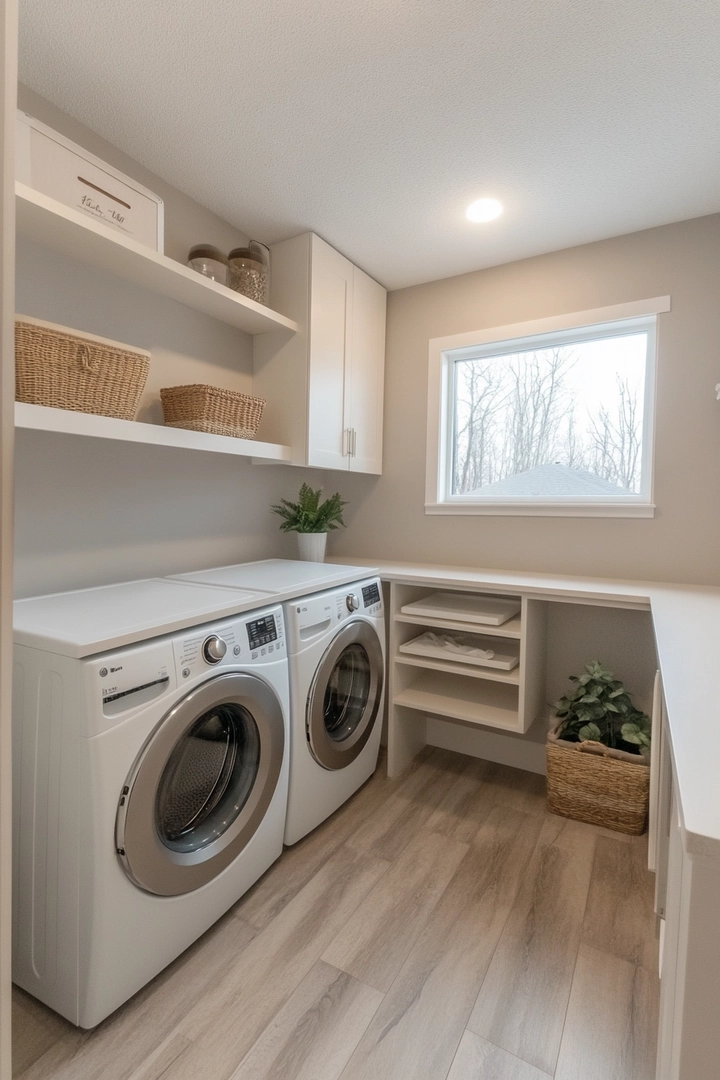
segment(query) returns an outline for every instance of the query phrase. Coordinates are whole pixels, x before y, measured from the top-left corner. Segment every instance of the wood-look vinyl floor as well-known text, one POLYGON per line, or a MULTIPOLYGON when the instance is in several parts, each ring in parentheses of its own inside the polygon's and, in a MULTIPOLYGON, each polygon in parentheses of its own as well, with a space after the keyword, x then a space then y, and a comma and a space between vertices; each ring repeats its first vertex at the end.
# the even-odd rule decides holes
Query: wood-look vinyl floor
POLYGON ((651 876, 646 869, 646 842, 546 814, 542 777, 428 747, 401 777, 389 781, 382 768, 336 815, 284 855, 224 918, 142 991, 92 1032, 79 1031, 19 990, 14 998, 14 1076, 19 1080, 611 1080, 653 1080, 659 990, 651 876))

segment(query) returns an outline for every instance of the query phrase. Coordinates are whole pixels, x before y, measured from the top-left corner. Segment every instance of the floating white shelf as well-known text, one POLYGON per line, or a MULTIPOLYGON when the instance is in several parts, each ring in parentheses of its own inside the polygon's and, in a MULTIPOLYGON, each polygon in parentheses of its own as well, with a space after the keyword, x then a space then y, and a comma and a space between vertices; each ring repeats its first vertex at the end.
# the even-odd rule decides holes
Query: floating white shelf
POLYGON ((18 428, 112 440, 213 452, 227 455, 248 457, 264 461, 291 462, 292 448, 283 445, 229 437, 95 415, 17 402, 15 406, 15 423, 18 428))
POLYGON ((190 268, 147 247, 20 183, 16 183, 16 219, 18 232, 27 238, 101 269, 117 275, 153 292, 179 302, 204 314, 254 335, 280 329, 295 333, 298 327, 296 322, 224 286, 203 277, 190 268))

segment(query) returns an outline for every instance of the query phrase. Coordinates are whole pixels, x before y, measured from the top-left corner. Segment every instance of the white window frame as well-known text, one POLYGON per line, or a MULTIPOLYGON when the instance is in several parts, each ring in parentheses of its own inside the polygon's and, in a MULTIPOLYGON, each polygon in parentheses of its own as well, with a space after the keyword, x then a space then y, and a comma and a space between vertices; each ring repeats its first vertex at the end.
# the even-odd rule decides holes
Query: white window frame
POLYGON ((431 515, 488 515, 602 517, 653 517, 655 508, 653 498, 655 399, 657 343, 656 316, 671 309, 670 296, 665 296, 466 333, 429 340, 426 481, 425 513, 431 515), (535 498, 512 497, 492 499, 476 495, 453 495, 451 479, 452 450, 450 444, 454 422, 453 375, 455 361, 474 357, 479 349, 492 345, 493 354, 513 353, 538 344, 532 339, 550 333, 570 341, 577 338, 577 332, 598 337, 617 335, 630 331, 628 320, 633 320, 633 327, 648 332, 648 343, 643 420, 642 477, 640 493, 621 497, 606 496, 535 498))

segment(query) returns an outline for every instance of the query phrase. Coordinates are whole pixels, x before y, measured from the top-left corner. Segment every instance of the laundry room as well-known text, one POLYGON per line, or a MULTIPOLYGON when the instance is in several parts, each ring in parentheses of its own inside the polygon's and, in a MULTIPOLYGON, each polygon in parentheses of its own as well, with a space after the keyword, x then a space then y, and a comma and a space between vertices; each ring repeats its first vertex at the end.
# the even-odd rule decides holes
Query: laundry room
POLYGON ((670 4, 482 5, 241 6, 0 0, 3 31, 0 572, 0 1080, 718 1080, 720 943, 711 922, 720 894, 719 721, 713 662, 720 630, 720 513, 715 464, 720 458, 720 203, 711 139, 718 12, 670 4))

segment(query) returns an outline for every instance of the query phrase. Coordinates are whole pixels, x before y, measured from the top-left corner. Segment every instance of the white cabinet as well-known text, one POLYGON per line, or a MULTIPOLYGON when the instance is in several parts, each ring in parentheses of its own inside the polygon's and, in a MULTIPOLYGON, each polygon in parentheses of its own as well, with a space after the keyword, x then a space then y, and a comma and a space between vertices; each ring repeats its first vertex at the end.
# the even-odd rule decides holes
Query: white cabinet
POLYGON ((380 285, 314 234, 305 234, 271 247, 272 303, 279 306, 299 323, 299 332, 291 338, 282 333, 263 334, 255 339, 254 393, 268 400, 263 425, 269 439, 283 431, 283 441, 292 443, 294 463, 322 468, 380 474, 382 467, 382 437, 386 293, 380 285))
POLYGON ((720 1032, 717 1021, 720 998, 720 934, 718 930, 718 899, 720 895, 720 858, 702 851, 689 852, 674 769, 667 720, 663 703, 660 753, 659 806, 657 825, 657 868, 656 911, 663 921, 660 973, 661 985, 657 1070, 656 1080, 717 1080, 720 1060, 720 1032))

